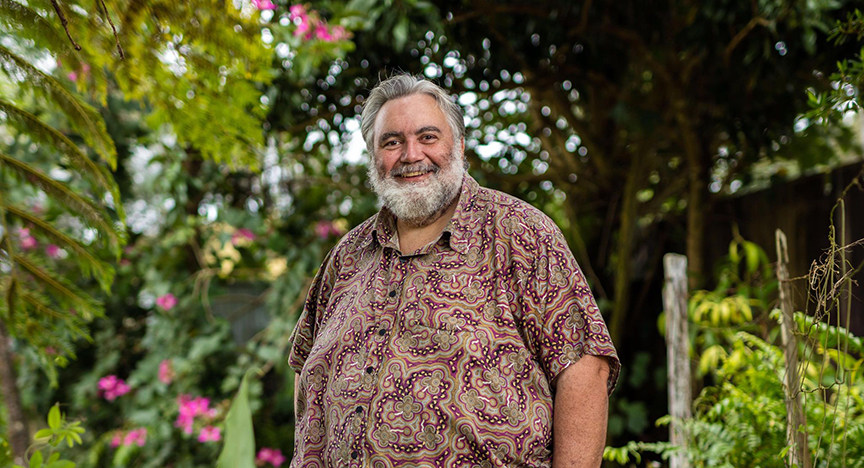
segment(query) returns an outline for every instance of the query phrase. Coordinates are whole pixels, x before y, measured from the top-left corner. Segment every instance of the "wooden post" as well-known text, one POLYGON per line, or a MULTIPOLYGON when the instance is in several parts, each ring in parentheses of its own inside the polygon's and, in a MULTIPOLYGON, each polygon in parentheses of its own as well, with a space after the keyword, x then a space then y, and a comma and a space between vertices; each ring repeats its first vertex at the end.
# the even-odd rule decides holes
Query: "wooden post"
POLYGON ((812 463, 810 458, 807 439, 806 422, 801 401, 798 370, 798 345, 793 332, 798 329, 794 321, 791 289, 787 264, 789 263, 787 239, 782 230, 776 229, 777 272, 781 310, 781 333, 786 370, 784 378, 785 398, 787 417, 787 444, 793 447, 788 451, 788 465, 801 468, 811 468, 812 463))
POLYGON ((663 300, 666 317, 666 329, 669 409, 672 420, 670 424, 670 439, 671 443, 682 448, 682 452, 677 453, 670 458, 670 468, 690 468, 689 460, 684 450, 688 444, 686 434, 680 422, 692 418, 692 403, 688 324, 688 306, 687 257, 679 254, 665 254, 664 261, 665 282, 663 292, 663 300))

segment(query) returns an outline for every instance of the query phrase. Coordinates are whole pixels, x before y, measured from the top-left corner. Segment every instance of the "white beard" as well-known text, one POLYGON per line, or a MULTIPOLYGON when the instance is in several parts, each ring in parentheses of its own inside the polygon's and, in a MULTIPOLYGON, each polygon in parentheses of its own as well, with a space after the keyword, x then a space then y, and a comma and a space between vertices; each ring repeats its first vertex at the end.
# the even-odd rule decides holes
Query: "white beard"
POLYGON ((447 164, 443 167, 433 165, 421 164, 402 166, 385 175, 375 162, 369 165, 368 174, 373 189, 382 204, 392 212, 399 220, 416 227, 423 227, 438 219, 435 215, 444 211, 459 194, 465 172, 462 162, 463 156, 460 145, 454 144, 447 164), (405 184, 399 183, 394 179, 400 174, 417 170, 434 172, 426 180, 419 183, 405 184))

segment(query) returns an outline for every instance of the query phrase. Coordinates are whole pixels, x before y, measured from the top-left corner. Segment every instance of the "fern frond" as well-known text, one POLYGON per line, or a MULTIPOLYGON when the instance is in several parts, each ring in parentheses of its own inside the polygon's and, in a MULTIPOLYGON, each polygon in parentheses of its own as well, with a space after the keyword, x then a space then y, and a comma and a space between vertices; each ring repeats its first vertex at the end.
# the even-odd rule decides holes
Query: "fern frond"
POLYGON ((34 115, 4 100, 0 100, 0 109, 5 115, 7 121, 24 133, 37 140, 52 145, 69 158, 69 163, 82 175, 102 191, 108 191, 112 196, 115 209, 121 222, 125 223, 125 213, 122 206, 119 189, 111 176, 104 167, 97 164, 92 160, 76 145, 67 137, 52 127, 46 124, 34 115))
MULTIPOLYGON (((67 328, 71 331, 74 336, 85 338, 89 338, 89 333, 82 321, 70 313, 57 310, 49 306, 44 298, 34 294, 25 292, 21 296, 21 300, 39 316, 43 316, 49 318, 63 320, 67 328)), ((70 346, 69 352, 72 351, 70 346)))
POLYGON ((92 276, 97 280, 104 291, 109 294, 114 274, 114 270, 109 264, 96 258, 82 245, 44 220, 13 206, 4 207, 7 213, 20 219, 26 224, 30 225, 54 241, 58 246, 71 251, 80 269, 85 276, 92 276))
MULTIPOLYGON (((62 204, 75 214, 81 217, 89 224, 107 237, 116 252, 125 241, 125 231, 115 225, 104 210, 91 201, 79 195, 61 183, 49 177, 37 169, 23 162, 0 153, 0 165, 5 165, 28 182, 36 186, 54 200, 62 204)), ((0 102, 0 109, 2 109, 2 102, 0 102)))
POLYGON ((58 300, 67 302, 75 306, 85 320, 89 320, 95 315, 102 315, 102 306, 94 299, 67 281, 59 275, 54 274, 50 272, 42 265, 37 264, 36 260, 20 255, 13 255, 13 262, 23 270, 31 275, 35 280, 54 292, 58 300))
POLYGON ((33 40, 36 45, 51 51, 64 59, 74 61, 71 65, 79 69, 81 64, 77 53, 65 38, 60 35, 53 24, 30 7, 13 0, 0 0, 0 24, 8 31, 15 31, 16 37, 33 40))
POLYGON ((21 76, 20 84, 28 87, 39 93, 43 94, 61 109, 75 129, 81 134, 87 144, 93 148, 112 168, 116 170, 116 149, 112 140, 108 134, 104 121, 99 113, 91 106, 83 102, 68 91, 61 83, 51 76, 43 72, 5 47, 0 44, 0 64, 11 77, 21 76))
POLYGON ((98 97, 104 102, 107 86, 107 80, 103 67, 97 65, 98 60, 86 49, 77 52, 71 45, 52 18, 41 15, 35 8, 34 2, 30 1, 25 5, 15 0, 0 0, 0 26, 8 33, 13 33, 19 38, 32 40, 37 47, 49 51, 62 61, 65 68, 72 70, 79 71, 83 69, 85 64, 90 66, 91 90, 95 89, 98 97))

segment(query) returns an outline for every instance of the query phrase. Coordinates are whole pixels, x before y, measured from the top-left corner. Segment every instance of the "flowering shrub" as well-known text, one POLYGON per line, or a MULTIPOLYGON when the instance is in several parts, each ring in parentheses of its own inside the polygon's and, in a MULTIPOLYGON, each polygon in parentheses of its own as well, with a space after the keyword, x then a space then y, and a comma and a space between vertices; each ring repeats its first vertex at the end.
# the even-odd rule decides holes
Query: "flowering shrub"
POLYGON ((164 295, 157 298, 156 303, 157 305, 166 311, 170 311, 178 303, 176 298, 173 294, 169 293, 164 295))
POLYGON ((158 377, 159 381, 167 385, 171 384, 174 377, 174 373, 173 368, 169 359, 165 359, 160 363, 158 377))
POLYGON ((330 26, 320 16, 316 11, 309 10, 303 5, 294 5, 289 8, 289 18, 296 27, 293 33, 295 37, 299 37, 308 40, 316 39, 326 42, 330 42, 342 40, 350 38, 350 33, 342 26, 330 26))
POLYGON ((279 468, 286 460, 281 451, 282 450, 265 447, 259 450, 256 457, 256 466, 262 467, 269 463, 271 465, 276 468, 279 468))
POLYGON ((123 380, 118 378, 114 375, 109 375, 99 380, 98 387, 99 394, 109 401, 113 401, 119 397, 129 392, 130 390, 129 386, 123 380))

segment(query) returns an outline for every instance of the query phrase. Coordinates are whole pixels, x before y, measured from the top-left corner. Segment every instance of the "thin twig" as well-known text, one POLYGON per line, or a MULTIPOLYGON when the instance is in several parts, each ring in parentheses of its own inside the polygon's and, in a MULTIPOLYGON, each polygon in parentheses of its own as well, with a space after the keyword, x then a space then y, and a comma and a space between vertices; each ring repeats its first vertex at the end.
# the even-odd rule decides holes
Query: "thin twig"
POLYGON ((744 28, 735 35, 727 46, 724 53, 724 61, 726 65, 729 65, 732 52, 738 45, 758 24, 766 27, 770 26, 770 22, 764 18, 760 17, 753 17, 750 21, 744 28))
POLYGON ((75 50, 81 51, 81 46, 76 43, 72 37, 70 32, 68 28, 68 21, 62 9, 57 0, 50 0, 53 6, 70 41, 75 49, 75 50))
POLYGON ((106 18, 111 26, 115 39, 116 44, 119 54, 121 60, 125 58, 125 56, 119 40, 119 36, 118 35, 114 24, 107 9, 107 7, 104 2, 104 0, 99 0, 106 18))

